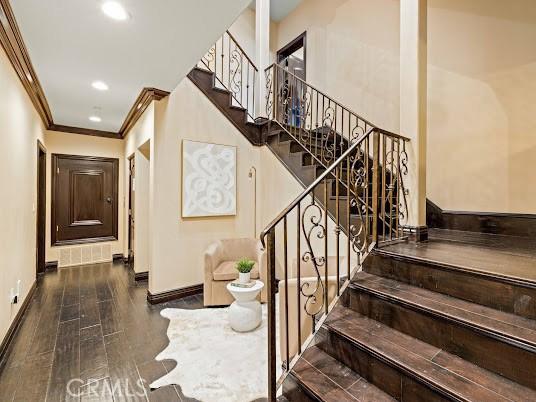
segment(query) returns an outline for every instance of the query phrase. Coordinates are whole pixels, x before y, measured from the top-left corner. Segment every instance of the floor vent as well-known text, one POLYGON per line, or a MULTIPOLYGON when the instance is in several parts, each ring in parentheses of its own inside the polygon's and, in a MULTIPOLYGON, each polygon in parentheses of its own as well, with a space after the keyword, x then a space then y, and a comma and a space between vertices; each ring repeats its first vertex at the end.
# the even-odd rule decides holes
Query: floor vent
POLYGON ((59 267, 63 267, 95 263, 112 261, 112 248, 110 244, 99 244, 63 247, 59 251, 59 267))

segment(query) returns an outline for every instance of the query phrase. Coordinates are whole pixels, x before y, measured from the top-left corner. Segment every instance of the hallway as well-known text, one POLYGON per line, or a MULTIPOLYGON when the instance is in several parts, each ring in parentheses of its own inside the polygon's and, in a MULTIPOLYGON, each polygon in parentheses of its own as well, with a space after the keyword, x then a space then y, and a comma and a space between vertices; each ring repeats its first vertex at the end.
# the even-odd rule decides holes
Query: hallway
POLYGON ((157 362, 154 358, 169 343, 166 334, 168 320, 160 316, 160 311, 166 307, 189 308, 202 308, 202 297, 198 295, 167 303, 152 306, 146 302, 147 282, 135 283, 128 267, 116 262, 69 268, 47 273, 38 280, 37 287, 11 348, 0 368, 0 393, 3 402, 12 401, 30 402, 35 401, 57 401, 163 401, 168 402, 185 400, 179 387, 169 386, 150 392, 147 385, 175 367, 174 361, 157 362), (110 385, 114 391, 113 400, 110 395, 110 385), (143 379, 143 388, 137 384, 143 379))

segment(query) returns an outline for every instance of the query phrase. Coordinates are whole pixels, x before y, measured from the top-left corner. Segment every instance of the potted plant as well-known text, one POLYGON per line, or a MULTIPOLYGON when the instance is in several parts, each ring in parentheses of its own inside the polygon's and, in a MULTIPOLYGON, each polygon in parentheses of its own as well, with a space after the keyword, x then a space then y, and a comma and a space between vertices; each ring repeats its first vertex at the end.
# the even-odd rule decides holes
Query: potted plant
POLYGON ((236 269, 238 270, 239 274, 239 283, 243 284, 247 284, 251 281, 250 275, 252 270, 255 263, 255 262, 246 258, 241 258, 236 264, 236 269))

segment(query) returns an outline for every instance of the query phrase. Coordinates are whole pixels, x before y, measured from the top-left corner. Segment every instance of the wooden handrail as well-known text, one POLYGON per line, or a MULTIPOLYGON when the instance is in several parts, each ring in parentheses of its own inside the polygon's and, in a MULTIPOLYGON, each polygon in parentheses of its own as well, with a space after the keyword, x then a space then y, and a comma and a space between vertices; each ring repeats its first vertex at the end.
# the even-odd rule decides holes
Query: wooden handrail
POLYGON ((234 43, 246 58, 251 65, 254 69, 254 70, 258 72, 258 69, 255 64, 249 57, 245 51, 231 33, 227 30, 226 32, 233 41, 234 43))

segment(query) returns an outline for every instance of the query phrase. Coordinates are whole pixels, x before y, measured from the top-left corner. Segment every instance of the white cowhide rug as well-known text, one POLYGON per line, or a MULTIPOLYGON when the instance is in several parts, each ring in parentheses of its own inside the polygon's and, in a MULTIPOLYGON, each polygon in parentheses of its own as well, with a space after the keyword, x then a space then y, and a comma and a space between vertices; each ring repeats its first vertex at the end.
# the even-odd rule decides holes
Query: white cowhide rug
MULTIPOLYGON (((173 359, 178 364, 171 372, 152 383, 150 387, 154 389, 171 384, 179 385, 184 395, 205 402, 246 402, 267 396, 267 306, 263 305, 263 322, 256 330, 246 333, 237 333, 231 329, 228 319, 228 308, 188 310, 182 309, 163 309, 160 314, 169 319, 170 323, 167 333, 170 343, 156 358, 156 360, 173 359)), ((276 367, 280 368, 282 363, 278 360, 276 367)))

